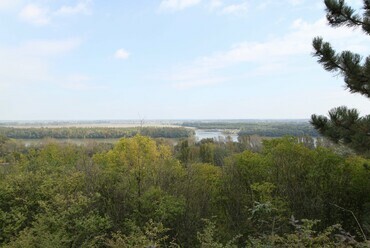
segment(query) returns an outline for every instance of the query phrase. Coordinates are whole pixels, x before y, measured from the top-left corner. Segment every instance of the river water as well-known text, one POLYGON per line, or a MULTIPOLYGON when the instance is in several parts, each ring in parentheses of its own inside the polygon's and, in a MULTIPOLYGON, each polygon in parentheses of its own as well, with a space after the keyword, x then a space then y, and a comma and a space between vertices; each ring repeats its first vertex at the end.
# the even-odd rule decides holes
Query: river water
POLYGON ((221 130, 206 130, 196 129, 195 132, 195 137, 197 141, 199 141, 203 139, 211 138, 217 140, 227 140, 227 137, 230 136, 232 140, 232 141, 236 142, 238 141, 238 137, 237 133, 226 134, 221 130))

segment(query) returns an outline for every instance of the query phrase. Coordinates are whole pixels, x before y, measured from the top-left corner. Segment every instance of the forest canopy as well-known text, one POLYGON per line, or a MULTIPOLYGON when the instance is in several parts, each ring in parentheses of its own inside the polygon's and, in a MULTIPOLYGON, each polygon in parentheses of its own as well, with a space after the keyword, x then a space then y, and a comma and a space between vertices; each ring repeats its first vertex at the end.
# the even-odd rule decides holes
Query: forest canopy
POLYGON ((21 139, 41 139, 45 138, 66 139, 110 139, 126 137, 132 137, 139 133, 154 138, 186 138, 193 135, 193 130, 179 127, 153 127, 131 128, 120 128, 98 127, 69 127, 47 128, 38 128, 0 127, 0 135, 10 138, 21 139))
POLYGON ((5 247, 228 247, 289 247, 298 243, 306 247, 367 247, 366 238, 370 232, 370 173, 369 160, 356 156, 344 156, 322 146, 314 148, 310 144, 292 137, 264 141, 262 150, 255 152, 252 147, 242 146, 239 142, 206 140, 196 143, 185 139, 175 146, 168 145, 160 139, 156 140, 139 135, 129 138, 123 138, 112 147, 97 143, 92 143, 80 146, 66 143, 51 142, 27 147, 12 139, 1 138, 0 150, 0 246, 5 247))

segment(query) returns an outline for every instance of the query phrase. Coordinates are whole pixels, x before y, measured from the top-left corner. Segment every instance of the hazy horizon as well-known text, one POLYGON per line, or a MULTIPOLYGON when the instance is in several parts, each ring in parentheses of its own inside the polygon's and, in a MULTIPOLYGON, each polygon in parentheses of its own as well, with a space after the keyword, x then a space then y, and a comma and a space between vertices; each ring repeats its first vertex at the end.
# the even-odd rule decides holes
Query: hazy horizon
POLYGON ((249 122, 268 121, 308 121, 311 119, 298 119, 290 118, 292 119, 280 118, 281 119, 273 118, 268 118, 264 119, 143 119, 145 120, 137 119, 54 119, 24 120, 0 120, 0 123, 13 122, 20 122, 18 123, 27 122, 77 122, 75 123, 82 122, 80 123, 87 122, 116 122, 118 123, 123 122, 121 123, 130 122, 139 122, 143 121, 146 122, 167 121, 171 122, 178 121, 191 121, 208 122, 212 121, 219 122, 246 122, 251 121, 249 122))

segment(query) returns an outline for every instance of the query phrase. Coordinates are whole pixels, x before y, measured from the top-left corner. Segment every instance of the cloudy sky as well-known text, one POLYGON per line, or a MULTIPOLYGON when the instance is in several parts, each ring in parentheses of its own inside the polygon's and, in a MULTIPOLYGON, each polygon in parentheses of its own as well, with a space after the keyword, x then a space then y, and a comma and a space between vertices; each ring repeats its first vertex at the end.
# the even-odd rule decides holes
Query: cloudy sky
MULTIPOLYGON (((353 95, 344 89, 342 77, 325 72, 312 55, 311 41, 316 36, 322 36, 339 50, 349 49, 365 55, 370 53, 369 38, 358 30, 334 29, 326 26, 323 0, 112 0, 0 0, 0 120, 140 119, 264 119, 309 118, 312 113, 326 114, 329 109, 343 105, 358 108, 364 115, 369 113, 370 101, 361 95, 353 95)), ((349 1, 355 8, 360 6, 361 1, 353 0, 349 1)))

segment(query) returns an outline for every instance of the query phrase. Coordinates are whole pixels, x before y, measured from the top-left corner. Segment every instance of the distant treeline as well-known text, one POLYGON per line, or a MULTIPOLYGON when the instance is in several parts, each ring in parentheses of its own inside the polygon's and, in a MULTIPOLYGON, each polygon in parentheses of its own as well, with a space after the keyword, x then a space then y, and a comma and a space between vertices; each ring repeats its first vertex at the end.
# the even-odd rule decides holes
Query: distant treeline
POLYGON ((258 124, 251 124, 247 126, 242 127, 242 128, 238 134, 241 136, 244 135, 258 135, 267 137, 271 137, 294 136, 303 136, 307 135, 309 136, 316 137, 319 135, 314 128, 308 123, 260 123, 258 124))
POLYGON ((256 122, 250 123, 242 122, 238 123, 220 122, 186 122, 181 125, 187 127, 192 127, 200 129, 236 129, 240 130, 238 133, 239 136, 252 135, 257 135, 267 137, 272 137, 295 136, 311 136, 315 137, 319 135, 310 124, 309 122, 256 122))
POLYGON ((180 127, 179 128, 169 127, 154 127, 132 128, 107 128, 103 127, 85 128, 76 127, 56 128, 22 128, 0 127, 0 135, 10 138, 19 139, 40 139, 44 138, 67 139, 103 139, 128 137, 132 137, 140 132, 142 135, 154 138, 186 138, 191 136, 195 133, 193 130, 180 127))

